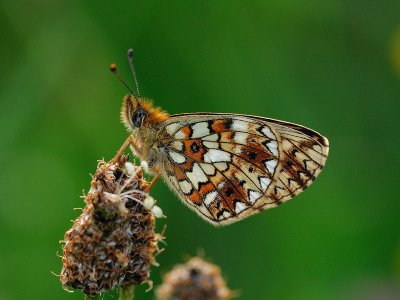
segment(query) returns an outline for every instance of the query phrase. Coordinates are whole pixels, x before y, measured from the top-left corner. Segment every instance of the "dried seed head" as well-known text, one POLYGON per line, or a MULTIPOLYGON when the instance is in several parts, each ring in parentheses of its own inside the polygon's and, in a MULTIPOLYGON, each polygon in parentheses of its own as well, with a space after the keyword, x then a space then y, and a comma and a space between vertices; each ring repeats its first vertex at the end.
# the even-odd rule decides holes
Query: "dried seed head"
POLYGON ((148 186, 148 182, 144 181, 142 169, 129 163, 127 157, 123 156, 117 161, 107 163, 101 161, 92 179, 90 191, 84 198, 86 205, 83 212, 74 222, 73 227, 65 233, 62 262, 63 266, 60 277, 64 289, 82 289, 85 294, 95 294, 105 292, 116 287, 142 283, 149 280, 150 266, 154 261, 154 254, 158 250, 157 243, 162 237, 154 232, 155 219, 151 211, 143 206, 143 200, 148 196, 144 191, 148 186))
POLYGON ((219 267, 206 261, 199 257, 193 257, 185 264, 181 265, 177 265, 168 273, 163 278, 163 283, 156 289, 157 300, 187 299, 196 300, 208 299, 211 300, 227 300, 233 298, 233 293, 228 288, 223 278, 219 267))

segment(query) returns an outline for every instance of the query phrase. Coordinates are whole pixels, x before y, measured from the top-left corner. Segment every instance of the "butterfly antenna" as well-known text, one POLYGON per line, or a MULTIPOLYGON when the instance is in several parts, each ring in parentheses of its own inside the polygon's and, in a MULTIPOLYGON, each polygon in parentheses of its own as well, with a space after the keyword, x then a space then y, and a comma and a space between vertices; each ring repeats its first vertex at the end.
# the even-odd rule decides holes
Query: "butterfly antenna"
POLYGON ((117 68, 115 64, 111 64, 110 66, 110 70, 124 86, 128 89, 135 99, 137 102, 137 99, 134 92, 133 91, 129 86, 120 76, 117 70, 117 68))
POLYGON ((137 94, 138 98, 141 98, 141 95, 137 78, 133 62, 133 49, 129 49, 127 54, 128 60, 135 83, 137 91, 137 94))

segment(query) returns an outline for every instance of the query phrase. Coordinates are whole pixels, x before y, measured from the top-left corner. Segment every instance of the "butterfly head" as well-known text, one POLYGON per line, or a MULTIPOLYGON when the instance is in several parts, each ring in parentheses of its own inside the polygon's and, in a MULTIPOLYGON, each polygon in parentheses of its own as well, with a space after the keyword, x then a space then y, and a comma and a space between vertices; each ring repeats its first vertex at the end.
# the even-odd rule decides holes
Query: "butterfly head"
POLYGON ((165 121, 168 117, 168 114, 159 108, 153 106, 152 101, 146 99, 140 98, 139 99, 132 95, 126 95, 123 100, 121 112, 121 119, 129 131, 136 132, 138 128, 149 127, 154 127, 161 122, 165 121))

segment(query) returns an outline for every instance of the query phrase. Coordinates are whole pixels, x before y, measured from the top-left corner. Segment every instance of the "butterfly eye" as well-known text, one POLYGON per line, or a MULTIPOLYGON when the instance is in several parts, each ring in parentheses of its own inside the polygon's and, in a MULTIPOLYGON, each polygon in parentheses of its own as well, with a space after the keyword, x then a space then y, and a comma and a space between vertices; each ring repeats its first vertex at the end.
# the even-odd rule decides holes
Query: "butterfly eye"
POLYGON ((142 109, 138 109, 134 114, 132 119, 133 123, 134 126, 138 128, 140 127, 146 115, 146 112, 142 109))

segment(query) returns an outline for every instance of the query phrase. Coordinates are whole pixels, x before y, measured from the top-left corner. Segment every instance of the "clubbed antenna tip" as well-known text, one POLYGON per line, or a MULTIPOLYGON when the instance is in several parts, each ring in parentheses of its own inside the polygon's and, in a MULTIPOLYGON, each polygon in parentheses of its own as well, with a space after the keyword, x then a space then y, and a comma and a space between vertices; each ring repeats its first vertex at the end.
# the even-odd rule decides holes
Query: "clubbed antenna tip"
POLYGON ((117 78, 130 92, 134 97, 136 99, 135 95, 133 91, 128 85, 120 76, 118 73, 116 63, 115 65, 114 63, 110 65, 110 70, 117 78))
POLYGON ((114 63, 110 65, 110 70, 112 73, 116 73, 117 72, 117 68, 116 63, 115 65, 114 63))
POLYGON ((132 59, 133 57, 133 49, 131 48, 129 49, 128 50, 127 55, 129 59, 132 59))

